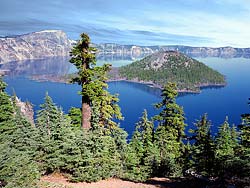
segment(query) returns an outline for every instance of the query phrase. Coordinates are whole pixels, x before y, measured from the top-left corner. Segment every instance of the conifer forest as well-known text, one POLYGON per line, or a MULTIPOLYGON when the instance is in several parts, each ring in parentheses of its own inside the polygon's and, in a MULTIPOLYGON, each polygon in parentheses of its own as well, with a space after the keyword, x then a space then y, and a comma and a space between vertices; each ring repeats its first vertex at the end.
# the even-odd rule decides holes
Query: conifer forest
POLYGON ((188 130, 188 126, 185 122, 185 110, 175 102, 178 95, 176 82, 166 82, 162 89, 160 102, 155 104, 155 108, 159 113, 153 117, 149 117, 146 110, 142 111, 140 119, 135 126, 135 130, 130 140, 127 139, 128 133, 121 128, 117 122, 123 119, 119 105, 119 97, 108 92, 108 75, 111 65, 96 66, 95 48, 91 46, 89 35, 83 33, 78 41, 72 49, 70 62, 77 68, 77 74, 70 82, 80 84, 81 108, 72 107, 67 115, 62 109, 54 103, 49 93, 45 93, 44 102, 36 113, 34 123, 26 118, 17 104, 17 96, 9 96, 5 91, 6 85, 1 78, 0 85, 0 187, 11 188, 34 188, 39 187, 39 181, 42 176, 54 173, 62 173, 72 182, 94 182, 112 177, 138 182, 145 182, 153 177, 166 177, 176 179, 186 178, 204 182, 206 186, 226 187, 233 184, 237 187, 250 187, 250 111, 241 115, 241 125, 232 125, 227 122, 230 117, 225 117, 223 124, 218 125, 218 131, 215 135, 211 133, 211 124, 209 114, 205 114, 197 120, 192 129, 188 130))

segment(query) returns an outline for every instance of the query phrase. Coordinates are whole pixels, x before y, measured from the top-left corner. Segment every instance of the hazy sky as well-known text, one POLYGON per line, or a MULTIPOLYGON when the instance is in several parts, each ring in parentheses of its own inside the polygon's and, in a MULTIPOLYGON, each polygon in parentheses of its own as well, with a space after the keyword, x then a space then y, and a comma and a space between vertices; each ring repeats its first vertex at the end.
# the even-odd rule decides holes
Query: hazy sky
POLYGON ((173 44, 199 46, 223 46, 250 47, 250 0, 0 0, 0 36, 20 34, 47 29, 59 29, 65 31, 71 39, 77 39, 80 33, 87 32, 95 43, 110 42, 126 44, 151 45, 166 45, 173 44))

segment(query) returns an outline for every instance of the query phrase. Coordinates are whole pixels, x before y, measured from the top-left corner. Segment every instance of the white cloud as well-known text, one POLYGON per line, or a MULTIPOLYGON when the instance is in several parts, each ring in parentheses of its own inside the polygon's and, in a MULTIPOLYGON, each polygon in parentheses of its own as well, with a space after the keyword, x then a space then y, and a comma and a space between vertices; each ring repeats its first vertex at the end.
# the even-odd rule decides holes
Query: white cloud
MULTIPOLYGON (((232 12, 231 16, 226 16, 222 14, 220 15, 211 12, 195 11, 181 10, 178 12, 168 11, 159 13, 150 17, 151 23, 149 21, 146 25, 139 22, 136 24, 132 22, 128 24, 123 25, 123 27, 133 27, 138 30, 144 30, 149 31, 170 33, 180 35, 195 36, 207 38, 212 38, 211 42, 203 45, 218 46, 225 46, 246 47, 250 47, 250 12, 244 11, 242 10, 238 12, 232 12), (155 24, 153 20, 157 22, 161 23, 161 25, 155 24)), ((244 6, 245 11, 248 7, 250 11, 250 2, 245 4, 249 6, 244 6)), ((220 4, 221 3, 226 0, 220 0, 220 4)))

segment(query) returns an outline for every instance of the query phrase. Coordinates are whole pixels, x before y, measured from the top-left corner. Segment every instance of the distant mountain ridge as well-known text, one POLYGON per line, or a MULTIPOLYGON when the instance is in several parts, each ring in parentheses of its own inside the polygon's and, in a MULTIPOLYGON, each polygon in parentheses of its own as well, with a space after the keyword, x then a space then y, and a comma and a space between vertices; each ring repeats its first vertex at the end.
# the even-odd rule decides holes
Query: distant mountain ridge
POLYGON ((104 54, 108 55, 110 54, 114 54, 117 56, 131 55, 135 58, 140 57, 145 57, 146 55, 161 51, 178 51, 192 57, 215 57, 232 58, 239 57, 250 58, 250 48, 244 48, 224 47, 220 47, 216 48, 210 47, 196 47, 177 45, 152 46, 145 46, 131 45, 109 44, 105 43, 107 44, 103 44, 95 45, 96 47, 99 51, 99 55, 103 55, 104 54))
POLYGON ((67 35, 63 31, 57 30, 47 30, 21 35, 17 36, 5 37, 0 37, 0 63, 15 61, 25 60, 30 59, 38 59, 47 57, 64 56, 68 56, 70 50, 72 46, 72 41, 68 39, 67 35))
MULTIPOLYGON (((58 30, 45 30, 43 31, 35 32, 22 35, 14 36, 0 37, 0 64, 13 61, 17 61, 31 59, 37 59, 49 57, 62 56, 68 56, 72 46, 76 41, 70 40, 67 36, 65 32, 58 30)), ((114 56, 118 58, 123 58, 134 59, 141 58, 153 53, 161 51, 178 51, 183 53, 189 56, 196 57, 223 57, 227 58, 240 57, 250 58, 250 48, 244 48, 222 47, 218 48, 204 47, 194 47, 177 45, 155 46, 124 45, 116 44, 106 43, 104 44, 93 44, 98 50, 97 57, 101 58, 104 56, 114 56)))

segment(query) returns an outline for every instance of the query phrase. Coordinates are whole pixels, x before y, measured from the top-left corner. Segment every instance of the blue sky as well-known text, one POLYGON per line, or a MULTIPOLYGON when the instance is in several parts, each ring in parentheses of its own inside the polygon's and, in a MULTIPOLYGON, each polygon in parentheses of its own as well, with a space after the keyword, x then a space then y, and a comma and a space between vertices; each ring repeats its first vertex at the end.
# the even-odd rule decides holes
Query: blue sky
POLYGON ((48 29, 59 29, 65 31, 71 39, 77 39, 80 33, 85 32, 91 36, 93 42, 98 43, 111 42, 125 44, 150 45, 174 45, 209 46, 214 47, 223 46, 246 47, 250 47, 250 0, 0 0, 0 36, 21 34, 31 32, 48 29))

